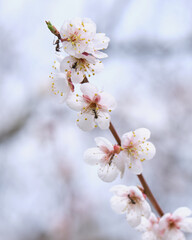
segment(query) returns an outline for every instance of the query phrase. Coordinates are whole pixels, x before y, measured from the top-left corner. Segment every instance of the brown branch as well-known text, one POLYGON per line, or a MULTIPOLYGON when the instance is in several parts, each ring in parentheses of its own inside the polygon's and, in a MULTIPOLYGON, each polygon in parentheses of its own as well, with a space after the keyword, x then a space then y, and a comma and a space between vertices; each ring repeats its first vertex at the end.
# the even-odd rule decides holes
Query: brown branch
MULTIPOLYGON (((136 176, 139 178, 139 179, 144 189, 144 192, 160 216, 163 216, 164 214, 162 210, 154 196, 151 191, 145 179, 142 174, 136 176)), ((116 140, 119 145, 121 146, 121 141, 119 136, 114 127, 112 123, 110 121, 110 124, 109 128, 112 134, 116 140)))

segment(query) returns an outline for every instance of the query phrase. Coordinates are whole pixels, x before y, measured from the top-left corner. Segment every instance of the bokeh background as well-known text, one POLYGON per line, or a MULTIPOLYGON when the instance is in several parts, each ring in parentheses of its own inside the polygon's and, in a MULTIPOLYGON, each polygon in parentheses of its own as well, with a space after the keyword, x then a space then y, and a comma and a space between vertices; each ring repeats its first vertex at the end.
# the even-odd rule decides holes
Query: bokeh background
MULTIPOLYGON (((55 59, 53 42, 54 38, 45 25, 45 20, 49 20, 59 29, 63 21, 76 16, 89 17, 97 24, 97 31, 106 33, 111 40, 107 53, 109 57, 103 61, 105 67, 104 71, 91 79, 97 86, 113 94, 117 98, 118 108, 112 114, 112 121, 120 135, 128 131, 143 127, 148 127, 152 131, 151 140, 157 148, 157 154, 153 160, 144 164, 144 175, 157 199, 165 212, 170 212, 181 206, 187 206, 192 209, 192 133, 192 27, 192 1, 188 0, 79 0, 69 1, 65 0, 0 0, 0 7, 0 193, 0 240, 116 240, 141 239, 141 235, 128 226, 124 215, 120 216, 111 211, 109 202, 111 195, 109 188, 115 184, 139 184, 137 177, 126 171, 124 179, 118 179, 112 183, 105 183, 98 179, 95 167, 87 166, 83 161, 83 153, 87 148, 95 146, 94 137, 99 136, 104 136, 115 142, 110 132, 97 129, 91 132, 86 133, 77 128, 75 123, 76 113, 67 108, 64 104, 59 104, 49 93, 49 76, 52 64, 55 59)), ((189 234, 188 239, 192 239, 189 234)))

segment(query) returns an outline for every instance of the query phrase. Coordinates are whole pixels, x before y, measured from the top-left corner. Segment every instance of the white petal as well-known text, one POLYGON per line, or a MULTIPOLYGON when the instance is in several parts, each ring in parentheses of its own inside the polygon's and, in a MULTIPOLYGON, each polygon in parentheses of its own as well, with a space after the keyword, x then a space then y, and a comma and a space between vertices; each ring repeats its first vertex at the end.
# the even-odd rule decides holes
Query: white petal
POLYGON ((108 149, 110 150, 108 151, 112 151, 113 150, 113 146, 112 143, 105 138, 103 137, 96 137, 95 140, 97 146, 100 147, 104 146, 108 149))
POLYGON ((70 92, 71 92, 69 87, 67 83, 64 75, 62 74, 55 74, 54 80, 53 80, 52 84, 54 84, 51 89, 53 94, 57 96, 58 97, 60 102, 64 102, 69 96, 70 92))
POLYGON ((180 224, 181 230, 185 232, 192 232, 192 218, 187 218, 183 220, 180 224))
POLYGON ((120 197, 126 194, 128 195, 128 194, 131 189, 130 187, 123 185, 117 185, 113 186, 110 190, 110 192, 112 192, 118 196, 120 197))
POLYGON ((99 94, 101 98, 99 102, 99 104, 105 107, 105 109, 110 110, 114 110, 116 108, 117 104, 115 98, 111 95, 105 92, 103 92, 99 94))
POLYGON ((97 60, 97 62, 96 60, 94 64, 95 65, 91 64, 90 63, 89 70, 93 71, 91 70, 93 69, 95 73, 101 72, 104 68, 103 63, 101 61, 97 60))
POLYGON ((139 210, 136 209, 138 208, 131 208, 131 210, 127 213, 126 218, 129 224, 133 227, 137 227, 141 222, 141 215, 139 210))
POLYGON ((131 161, 131 165, 129 167, 130 171, 137 175, 141 174, 143 170, 142 165, 140 161, 141 160, 135 159, 131 161))
POLYGON ((151 225, 149 220, 146 218, 142 216, 141 219, 141 221, 140 226, 139 224, 136 228, 137 231, 144 232, 148 230, 150 226, 151 225))
POLYGON ((93 85, 89 83, 83 83, 85 84, 81 84, 80 88, 83 94, 84 95, 89 96, 90 99, 94 99, 93 98, 98 91, 96 87, 93 85))
POLYGON ((71 71, 71 79, 73 83, 79 83, 83 81, 84 77, 83 78, 84 72, 80 71, 75 71, 77 70, 73 69, 71 71))
POLYGON ((142 215, 147 218, 149 218, 151 214, 151 208, 147 201, 145 199, 142 204, 142 215))
POLYGON ((134 131, 136 136, 137 140, 144 141, 150 138, 150 131, 148 129, 144 128, 140 128, 134 131))
POLYGON ((100 161, 105 155, 100 149, 96 147, 97 148, 90 148, 85 151, 84 156, 84 158, 83 156, 85 162, 91 165, 95 165, 99 163, 100 161))
POLYGON ((69 56, 67 57, 66 57, 61 61, 60 68, 61 72, 65 73, 66 71, 64 70, 69 70, 67 71, 71 70, 71 67, 70 66, 72 61, 72 65, 75 61, 74 58, 73 58, 69 56))
POLYGON ((77 124, 83 131, 89 131, 93 129, 95 127, 94 116, 90 114, 84 113, 83 114, 79 113, 78 115, 77 124))
POLYGON ((120 154, 116 155, 115 156, 113 159, 113 162, 119 170, 121 174, 121 179, 123 177, 125 169, 125 164, 124 160, 120 155, 120 154))
POLYGON ((95 121, 101 129, 108 129, 110 124, 110 115, 108 113, 102 112, 100 110, 99 115, 97 119, 95 119, 95 121))
POLYGON ((189 208, 185 207, 181 207, 177 209, 173 212, 173 216, 178 216, 184 218, 190 216, 192 213, 192 212, 189 208))
POLYGON ((98 170, 98 175, 100 178, 102 180, 106 182, 111 182, 116 179, 116 176, 117 178, 119 172, 118 171, 118 170, 114 164, 112 163, 113 164, 108 165, 110 164, 103 165, 105 166, 100 166, 98 170))
POLYGON ((168 232, 164 235, 163 240, 186 240, 186 239, 183 233, 177 229, 173 229, 169 231, 166 231, 168 232))
POLYGON ((125 147, 129 145, 130 143, 130 141, 133 137, 133 132, 131 131, 129 132, 128 132, 124 134, 123 135, 121 139, 121 143, 122 147, 125 147))
POLYGON ((93 54, 94 57, 99 58, 99 59, 108 57, 108 55, 107 54, 100 51, 95 50, 92 54, 93 54))
POLYGON ((111 207, 116 213, 121 214, 125 213, 127 209, 127 200, 124 198, 116 196, 113 196, 110 201, 111 205, 111 207))
POLYGON ((68 106, 72 109, 76 111, 81 111, 82 107, 83 109, 84 103, 83 98, 77 94, 73 93, 75 94, 72 94, 68 97, 67 102, 66 102, 68 106))
POLYGON ((140 144, 140 148, 142 148, 142 151, 139 151, 139 157, 141 161, 148 160, 152 159, 154 156, 156 152, 155 146, 150 142, 146 142, 142 144, 140 144))
POLYGON ((143 232, 142 239, 143 240, 158 240, 157 236, 151 231, 149 231, 144 233, 143 232))
POLYGON ((94 43, 94 48, 95 50, 99 50, 106 49, 108 46, 108 44, 110 40, 108 37, 106 37, 104 33, 97 33, 94 38, 93 45, 94 43))

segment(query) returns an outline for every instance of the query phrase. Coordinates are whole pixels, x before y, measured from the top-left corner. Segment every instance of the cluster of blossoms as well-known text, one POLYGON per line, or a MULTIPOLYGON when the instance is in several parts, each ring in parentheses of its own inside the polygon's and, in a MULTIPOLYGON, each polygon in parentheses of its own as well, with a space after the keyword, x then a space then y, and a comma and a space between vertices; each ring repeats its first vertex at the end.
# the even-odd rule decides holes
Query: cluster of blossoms
MULTIPOLYGON (((103 65, 100 59, 108 56, 99 50, 108 48, 109 38, 102 33, 96 33, 96 26, 90 19, 84 18, 76 18, 65 22, 61 28, 60 33, 49 21, 47 24, 52 33, 58 37, 56 51, 59 51, 59 43, 62 44, 64 52, 67 56, 57 54, 53 67, 55 72, 50 74, 52 92, 64 102, 72 109, 78 112, 77 124, 83 131, 89 131, 98 126, 102 129, 106 129, 110 128, 111 117, 109 113, 116 108, 116 102, 113 96, 105 92, 99 90, 86 79, 103 69, 103 65), (76 89, 75 85, 79 84, 80 94, 76 89)), ((131 226, 142 232, 142 240, 184 240, 185 238, 182 232, 192 232, 192 218, 189 218, 191 212, 188 208, 184 207, 177 209, 173 214, 169 213, 165 214, 159 218, 152 213, 151 208, 146 199, 145 190, 134 186, 116 185, 110 190, 115 194, 111 199, 111 206, 114 211, 120 214, 126 214, 126 219, 131 226)), ((147 140, 150 138, 150 131, 144 127, 139 129, 125 133, 117 144, 113 144, 104 137, 95 137, 96 147, 90 148, 85 151, 84 156, 85 162, 91 165, 96 165, 99 178, 106 182, 113 182, 119 175, 123 177, 125 170, 127 169, 134 174, 141 176, 143 170, 142 166, 142 162, 152 159, 156 152, 154 145, 147 140)))
POLYGON ((172 213, 174 214, 168 213, 163 215, 161 218, 157 218, 153 212, 152 214, 149 204, 147 203, 145 194, 135 186, 116 185, 110 189, 115 195, 111 199, 111 206, 114 211, 119 214, 126 214, 126 218, 129 224, 137 230, 143 232, 142 239, 145 240, 184 240, 185 237, 182 231, 187 232, 192 232, 192 218, 188 217, 192 214, 192 212, 189 208, 183 207, 179 208, 172 213))

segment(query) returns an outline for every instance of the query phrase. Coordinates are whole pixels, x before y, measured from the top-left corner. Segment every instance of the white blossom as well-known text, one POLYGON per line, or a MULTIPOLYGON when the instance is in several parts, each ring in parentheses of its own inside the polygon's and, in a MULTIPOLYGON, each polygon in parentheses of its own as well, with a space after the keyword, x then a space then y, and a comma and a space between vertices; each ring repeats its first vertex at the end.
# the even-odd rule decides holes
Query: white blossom
POLYGON ((95 75, 95 73, 97 73, 103 70, 103 65, 101 61, 90 55, 80 54, 78 54, 77 57, 69 56, 64 58, 61 63, 61 71, 64 72, 68 72, 68 70, 71 74, 71 78, 72 82, 77 83, 78 83, 82 82, 85 76, 90 77, 91 75, 95 75))
POLYGON ((67 21, 65 21, 60 30, 61 40, 65 51, 69 54, 73 56, 76 56, 77 54, 84 53, 88 53, 93 55, 98 58, 102 58, 108 56, 105 54, 100 52, 99 50, 106 49, 108 46, 109 40, 110 39, 104 35, 106 34, 100 33, 96 33, 96 26, 94 22, 90 19, 88 18, 74 18, 74 19, 67 21))
POLYGON ((62 57, 60 56, 56 56, 57 60, 58 61, 54 61, 54 63, 52 67, 53 69, 53 73, 52 71, 49 77, 51 80, 51 89, 52 93, 58 97, 60 101, 60 102, 64 102, 74 90, 74 86, 71 80, 71 76, 70 71, 65 72, 61 71, 60 66, 60 62, 62 61, 62 57))
POLYGON ((80 111, 78 115, 77 124, 81 129, 85 131, 89 131, 91 130, 98 125, 101 129, 105 129, 109 128, 110 121, 110 117, 109 112, 111 112, 116 107, 116 103, 115 99, 111 95, 104 92, 100 91, 93 85, 89 83, 83 83, 85 84, 81 84, 80 88, 83 94, 81 97, 79 94, 74 94, 70 96, 67 100, 67 102, 68 106, 74 110, 79 111, 80 111))
POLYGON ((123 175, 124 171, 124 163, 121 159, 117 157, 119 154, 121 150, 120 151, 120 146, 116 145, 114 145, 109 141, 105 138, 101 137, 96 137, 95 140, 97 147, 95 148, 90 148, 85 151, 84 155, 84 159, 88 164, 93 165, 99 165, 98 171, 98 175, 102 180, 106 182, 110 182, 114 180, 119 174, 123 175))
POLYGON ((150 131, 148 129, 144 128, 140 128, 140 129, 126 133, 122 136, 121 143, 122 148, 124 149, 122 152, 122 156, 127 164, 128 164, 128 168, 135 174, 141 174, 142 172, 142 163, 143 161, 152 159, 154 156, 156 151, 154 145, 146 140, 149 139, 150 135, 150 131))
POLYGON ((126 218, 129 224, 133 227, 137 227, 141 222, 141 219, 143 215, 147 218, 150 216, 151 210, 150 206, 145 199, 145 197, 141 191, 136 187, 134 186, 117 185, 113 187, 112 186, 111 191, 116 195, 111 198, 111 206, 114 211, 119 214, 126 214, 126 218))
POLYGON ((162 240, 162 236, 160 235, 159 224, 159 218, 156 217, 154 213, 151 213, 150 217, 148 218, 142 217, 141 222, 141 224, 135 229, 141 232, 143 232, 142 236, 142 240, 162 240))
POLYGON ((173 240, 184 240, 186 239, 182 231, 185 232, 192 232, 192 217, 188 217, 192 214, 192 212, 189 208, 185 207, 181 207, 174 211, 173 214, 169 213, 166 214, 161 218, 159 223, 160 231, 163 237, 162 236, 162 240, 168 240, 166 239, 173 240))

